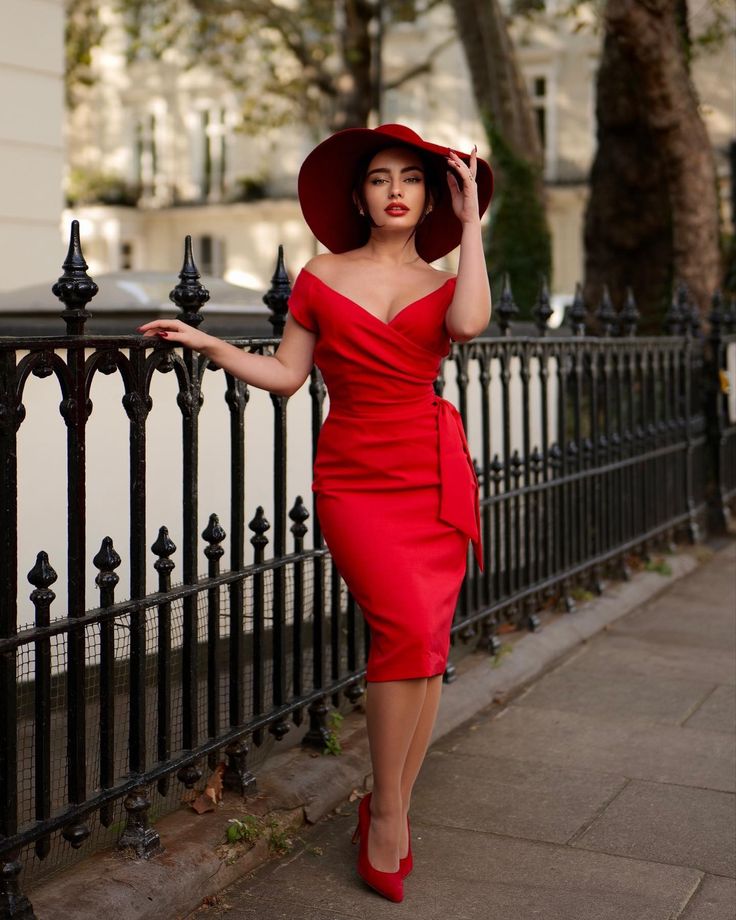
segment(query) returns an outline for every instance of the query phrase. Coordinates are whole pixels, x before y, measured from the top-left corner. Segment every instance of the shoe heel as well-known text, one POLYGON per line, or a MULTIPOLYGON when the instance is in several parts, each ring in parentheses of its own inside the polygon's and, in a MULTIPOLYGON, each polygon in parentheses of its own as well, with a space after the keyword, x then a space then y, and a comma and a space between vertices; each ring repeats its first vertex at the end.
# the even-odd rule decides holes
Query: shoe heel
POLYGON ((360 834, 360 825, 358 825, 355 829, 352 836, 351 840, 352 844, 356 844, 358 842, 360 834))

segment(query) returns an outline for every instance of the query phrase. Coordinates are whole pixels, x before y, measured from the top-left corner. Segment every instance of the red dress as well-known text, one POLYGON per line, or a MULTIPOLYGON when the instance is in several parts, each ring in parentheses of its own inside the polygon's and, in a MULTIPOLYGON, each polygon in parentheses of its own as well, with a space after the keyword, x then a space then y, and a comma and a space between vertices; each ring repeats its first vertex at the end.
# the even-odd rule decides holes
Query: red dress
POLYGON ((320 525, 330 553, 369 626, 371 638, 366 677, 370 681, 429 677, 445 671, 455 606, 467 564, 468 540, 472 541, 477 562, 482 571, 478 483, 458 410, 448 401, 435 395, 433 386, 442 358, 450 352, 450 338, 443 321, 455 288, 455 278, 407 306, 386 323, 303 268, 297 277, 289 302, 289 311, 302 326, 317 334, 313 359, 323 375, 331 403, 319 436, 312 483, 320 525))

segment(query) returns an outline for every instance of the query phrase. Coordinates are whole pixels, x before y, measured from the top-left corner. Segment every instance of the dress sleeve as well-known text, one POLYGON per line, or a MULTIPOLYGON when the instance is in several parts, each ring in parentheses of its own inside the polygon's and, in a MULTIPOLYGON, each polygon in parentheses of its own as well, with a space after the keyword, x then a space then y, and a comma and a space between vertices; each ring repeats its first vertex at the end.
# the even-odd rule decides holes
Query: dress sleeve
POLYGON ((297 321, 301 325, 313 333, 318 333, 318 326, 315 315, 313 296, 313 290, 308 273, 300 271, 293 285, 291 294, 288 300, 288 311, 297 321))

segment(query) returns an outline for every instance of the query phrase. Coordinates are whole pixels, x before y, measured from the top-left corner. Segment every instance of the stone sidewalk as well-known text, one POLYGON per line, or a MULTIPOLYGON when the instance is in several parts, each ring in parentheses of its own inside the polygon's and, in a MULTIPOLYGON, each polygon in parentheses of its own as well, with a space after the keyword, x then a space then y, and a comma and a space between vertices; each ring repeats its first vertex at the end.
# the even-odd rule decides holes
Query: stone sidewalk
POLYGON ((189 916, 197 920, 220 916, 235 920, 376 920, 390 916, 432 920, 728 920, 736 918, 736 629, 736 543, 732 541, 692 574, 681 578, 648 603, 604 627, 512 699, 483 708, 473 719, 440 738, 431 748, 416 786, 411 811, 415 869, 406 882, 404 902, 392 905, 364 885, 355 872, 357 848, 350 845, 358 803, 348 801, 309 830, 300 830, 289 856, 268 862, 189 916))

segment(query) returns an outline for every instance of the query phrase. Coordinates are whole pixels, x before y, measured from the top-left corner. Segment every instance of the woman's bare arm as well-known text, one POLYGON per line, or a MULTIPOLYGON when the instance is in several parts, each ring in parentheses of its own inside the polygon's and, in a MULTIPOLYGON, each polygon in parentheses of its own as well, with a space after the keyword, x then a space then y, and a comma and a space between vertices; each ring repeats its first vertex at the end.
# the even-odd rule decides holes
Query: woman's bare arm
POLYGON ((476 184, 474 180, 477 159, 475 149, 472 154, 469 167, 452 152, 447 161, 463 179, 463 189, 459 188, 454 176, 448 174, 454 212, 463 224, 457 278, 453 299, 446 313, 445 324, 452 339, 461 342, 470 340, 484 331, 490 320, 492 307, 490 290, 483 248, 476 184))
POLYGON ((167 340, 204 354, 221 368, 249 384, 278 395, 290 396, 299 389, 307 378, 313 365, 313 351, 317 336, 303 327, 287 314, 286 324, 282 338, 273 356, 253 354, 194 328, 178 320, 156 320, 138 327, 138 331, 149 337, 159 335, 167 340))

